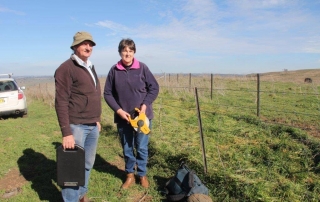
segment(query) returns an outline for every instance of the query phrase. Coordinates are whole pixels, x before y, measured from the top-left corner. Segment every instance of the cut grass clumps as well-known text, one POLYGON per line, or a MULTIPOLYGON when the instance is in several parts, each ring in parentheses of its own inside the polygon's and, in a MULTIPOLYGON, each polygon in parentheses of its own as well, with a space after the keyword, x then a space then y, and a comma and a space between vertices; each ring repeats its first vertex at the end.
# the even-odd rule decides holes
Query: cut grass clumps
MULTIPOLYGON (((235 200, 240 198, 249 201, 268 201, 273 200, 277 201, 281 200, 286 201, 308 201, 317 200, 313 190, 319 191, 318 158, 319 145, 319 140, 309 137, 303 131, 285 126, 279 125, 269 125, 260 121, 254 117, 242 116, 231 117, 230 121, 228 117, 212 116, 212 123, 219 123, 224 128, 219 131, 220 135, 206 137, 208 143, 212 137, 219 150, 220 158, 220 163, 213 163, 214 168, 220 167, 220 169, 216 169, 209 181, 214 184, 215 192, 213 195, 221 196, 218 201, 222 200, 224 196, 230 200, 235 200), (232 119, 237 121, 233 123, 232 119)), ((209 124, 203 128, 211 127, 209 124)))
MULTIPOLYGON (((318 174, 319 150, 319 140, 308 135, 300 129, 278 124, 272 124, 261 121, 258 117, 236 112, 236 113, 225 112, 221 110, 213 110, 206 101, 204 105, 200 103, 208 169, 208 175, 201 175, 203 163, 201 153, 198 122, 194 105, 189 105, 184 98, 177 102, 165 104, 166 99, 162 98, 162 106, 165 110, 161 114, 162 123, 166 128, 161 137, 161 141, 157 139, 156 146, 166 151, 171 155, 186 159, 200 174, 207 183, 212 195, 216 201, 311 201, 318 200, 314 191, 319 192, 319 178, 318 174)), ((158 153, 159 157, 167 154, 158 153)), ((176 165, 175 161, 169 162, 176 165)))

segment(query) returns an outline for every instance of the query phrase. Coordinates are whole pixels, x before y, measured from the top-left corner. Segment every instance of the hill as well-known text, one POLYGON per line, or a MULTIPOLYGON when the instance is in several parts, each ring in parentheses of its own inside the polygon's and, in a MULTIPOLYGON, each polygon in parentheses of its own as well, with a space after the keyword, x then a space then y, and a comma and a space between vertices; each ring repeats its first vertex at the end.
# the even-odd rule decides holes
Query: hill
MULTIPOLYGON (((261 81, 269 81, 284 82, 303 83, 304 83, 305 79, 306 78, 310 78, 312 79, 312 83, 316 84, 320 84, 320 68, 318 69, 311 69, 299 70, 291 71, 273 72, 269 72, 260 74, 260 77, 261 81)), ((247 76, 256 76, 256 74, 251 74, 247 76)))

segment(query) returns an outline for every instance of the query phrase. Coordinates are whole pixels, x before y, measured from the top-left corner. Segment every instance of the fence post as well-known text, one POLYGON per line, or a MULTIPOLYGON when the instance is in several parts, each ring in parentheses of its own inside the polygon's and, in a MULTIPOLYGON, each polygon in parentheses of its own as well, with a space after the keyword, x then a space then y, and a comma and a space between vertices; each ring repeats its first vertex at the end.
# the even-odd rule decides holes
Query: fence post
POLYGON ((212 101, 213 98, 213 75, 211 72, 211 90, 210 95, 212 101))
POLYGON ((41 91, 41 84, 39 82, 39 90, 40 94, 42 94, 41 91))
POLYGON ((169 72, 169 82, 170 84, 170 79, 171 75, 169 72))
POLYGON ((189 91, 191 91, 191 73, 189 73, 189 91))
POLYGON ((197 88, 195 86, 195 94, 197 109, 198 120, 200 136, 202 150, 202 154, 204 165, 204 173, 207 174, 207 165, 205 149, 203 133, 202 128, 202 123, 200 111, 198 96, 197 88))
POLYGON ((259 118, 260 114, 260 76, 261 75, 257 74, 257 115, 259 118))
POLYGON ((179 74, 177 74, 177 82, 178 84, 178 80, 179 74))

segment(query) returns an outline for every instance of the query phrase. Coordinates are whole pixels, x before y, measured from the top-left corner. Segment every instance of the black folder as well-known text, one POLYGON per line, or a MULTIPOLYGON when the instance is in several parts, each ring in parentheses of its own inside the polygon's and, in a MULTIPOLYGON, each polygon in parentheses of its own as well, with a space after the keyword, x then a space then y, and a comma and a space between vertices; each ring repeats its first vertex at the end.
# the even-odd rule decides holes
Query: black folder
POLYGON ((57 184, 60 186, 83 186, 85 183, 85 153, 84 148, 76 144, 74 149, 63 149, 62 145, 60 146, 56 149, 57 171, 57 184))

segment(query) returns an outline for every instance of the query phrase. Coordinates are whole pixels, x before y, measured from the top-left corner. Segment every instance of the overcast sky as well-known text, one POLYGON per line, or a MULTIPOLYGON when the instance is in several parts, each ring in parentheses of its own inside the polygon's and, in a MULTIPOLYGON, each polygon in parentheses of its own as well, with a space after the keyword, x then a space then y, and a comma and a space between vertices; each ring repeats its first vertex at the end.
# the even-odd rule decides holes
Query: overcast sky
POLYGON ((129 37, 135 41, 137 49, 136 58, 147 64, 153 73, 194 73, 237 74, 260 73, 275 71, 306 69, 315 69, 320 67, 320 0, 119 0, 115 1, 97 0, 84 1, 76 0, 0 0, 0 38, 2 46, 0 53, 0 73, 12 73, 16 76, 40 76, 44 75, 53 76, 55 69, 70 56, 72 52, 70 48, 74 34, 78 31, 86 31, 92 34, 96 45, 90 58, 100 76, 107 74, 111 66, 120 59, 117 50, 120 39, 129 37))

